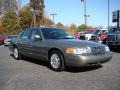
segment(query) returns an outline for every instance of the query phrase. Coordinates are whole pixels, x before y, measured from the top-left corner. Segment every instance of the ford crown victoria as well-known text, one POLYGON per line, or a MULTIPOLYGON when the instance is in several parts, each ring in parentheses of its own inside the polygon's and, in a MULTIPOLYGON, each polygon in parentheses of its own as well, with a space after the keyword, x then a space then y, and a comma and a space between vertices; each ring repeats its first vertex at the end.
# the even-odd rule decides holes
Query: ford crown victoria
POLYGON ((112 58, 112 54, 110 51, 108 46, 95 42, 83 40, 78 40, 73 36, 64 30, 59 29, 55 28, 30 28, 22 31, 18 37, 11 40, 10 45, 10 50, 14 51, 13 52, 13 55, 15 59, 19 59, 23 57, 23 56, 40 59, 41 60, 45 60, 49 62, 51 69, 55 70, 56 71, 60 71, 65 69, 65 66, 75 66, 75 67, 96 65, 104 63, 108 61, 112 58))

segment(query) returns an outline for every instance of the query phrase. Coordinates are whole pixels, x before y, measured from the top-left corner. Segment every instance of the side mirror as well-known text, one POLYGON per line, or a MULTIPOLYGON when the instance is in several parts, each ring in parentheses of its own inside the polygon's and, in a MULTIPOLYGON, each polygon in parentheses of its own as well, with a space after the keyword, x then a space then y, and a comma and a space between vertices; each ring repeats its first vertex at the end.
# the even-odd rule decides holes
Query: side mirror
POLYGON ((34 39, 39 40, 41 40, 42 39, 40 35, 36 35, 35 34, 34 39))

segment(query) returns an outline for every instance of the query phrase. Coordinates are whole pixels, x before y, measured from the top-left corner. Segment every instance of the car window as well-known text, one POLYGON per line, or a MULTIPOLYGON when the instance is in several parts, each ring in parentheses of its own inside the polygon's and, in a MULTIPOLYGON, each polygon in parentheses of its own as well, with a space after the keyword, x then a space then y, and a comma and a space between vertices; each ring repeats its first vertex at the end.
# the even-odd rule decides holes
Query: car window
POLYGON ((91 33, 93 34, 97 34, 101 31, 100 30, 96 30, 91 33))
POLYGON ((43 29, 41 30, 45 39, 75 39, 75 37, 69 33, 65 31, 60 29, 50 28, 48 29, 43 29))
POLYGON ((21 39, 28 39, 31 32, 31 30, 27 30, 23 32, 20 36, 21 39))
POLYGON ((107 30, 100 30, 102 31, 98 34, 106 34, 107 32, 107 30))
POLYGON ((32 30, 32 32, 30 36, 30 39, 34 39, 35 35, 40 35, 38 30, 32 30))

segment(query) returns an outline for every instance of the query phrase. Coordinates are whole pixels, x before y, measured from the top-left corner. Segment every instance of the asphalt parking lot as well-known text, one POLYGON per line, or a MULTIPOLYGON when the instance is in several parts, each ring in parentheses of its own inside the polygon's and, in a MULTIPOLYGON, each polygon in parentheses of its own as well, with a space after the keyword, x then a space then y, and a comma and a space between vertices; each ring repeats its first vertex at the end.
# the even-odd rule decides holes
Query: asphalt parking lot
POLYGON ((48 64, 45 62, 37 60, 32 59, 18 60, 13 59, 12 54, 7 47, 1 46, 0 47, 0 90, 120 90, 120 53, 115 51, 114 53, 113 51, 113 58, 111 61, 100 66, 92 67, 77 68, 69 67, 64 71, 62 72, 57 72, 50 70, 48 64))

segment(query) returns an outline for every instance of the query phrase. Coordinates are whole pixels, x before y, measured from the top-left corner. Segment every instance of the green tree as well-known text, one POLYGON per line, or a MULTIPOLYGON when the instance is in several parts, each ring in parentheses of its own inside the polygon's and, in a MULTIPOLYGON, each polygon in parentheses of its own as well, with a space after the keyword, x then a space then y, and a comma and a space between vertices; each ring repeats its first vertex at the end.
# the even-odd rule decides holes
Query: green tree
POLYGON ((2 18, 2 24, 3 26, 5 31, 3 31, 7 34, 17 34, 20 30, 20 26, 18 21, 18 17, 17 17, 16 13, 13 12, 15 11, 9 10, 2 18))
POLYGON ((33 13, 28 6, 24 6, 20 11, 19 13, 19 17, 21 28, 23 29, 31 27, 33 24, 33 18, 32 20, 33 16, 33 13))
POLYGON ((69 32, 74 35, 76 34, 77 30, 77 28, 75 24, 71 24, 69 27, 68 32, 69 32))
POLYGON ((89 31, 90 30, 96 29, 92 26, 89 26, 87 27, 89 31))
POLYGON ((83 25, 78 26, 78 32, 81 31, 86 30, 87 26, 86 28, 86 25, 82 24, 83 25))
POLYGON ((57 29, 58 28, 64 29, 64 25, 62 23, 58 22, 56 25, 57 29))
POLYGON ((78 27, 77 31, 80 32, 78 31, 89 30, 93 29, 95 28, 91 26, 87 26, 83 24, 79 26, 78 27))

